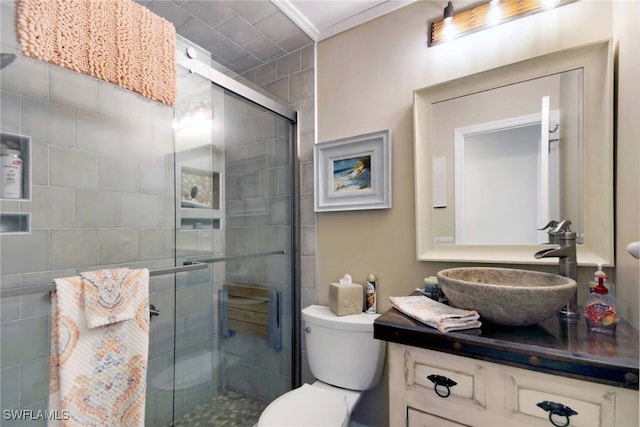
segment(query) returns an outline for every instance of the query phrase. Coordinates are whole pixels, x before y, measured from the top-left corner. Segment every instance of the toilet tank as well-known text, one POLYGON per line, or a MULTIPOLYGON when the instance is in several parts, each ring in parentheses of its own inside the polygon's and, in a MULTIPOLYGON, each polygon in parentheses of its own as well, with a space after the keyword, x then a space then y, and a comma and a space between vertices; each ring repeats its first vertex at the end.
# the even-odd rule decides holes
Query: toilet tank
POLYGON ((326 306, 312 305, 302 310, 302 317, 305 323, 304 327, 307 349, 307 355, 311 371, 316 379, 335 386, 353 390, 367 390, 374 387, 379 381, 382 373, 386 351, 386 342, 374 339, 373 334, 373 322, 379 315, 362 313, 344 316, 337 316, 326 306))

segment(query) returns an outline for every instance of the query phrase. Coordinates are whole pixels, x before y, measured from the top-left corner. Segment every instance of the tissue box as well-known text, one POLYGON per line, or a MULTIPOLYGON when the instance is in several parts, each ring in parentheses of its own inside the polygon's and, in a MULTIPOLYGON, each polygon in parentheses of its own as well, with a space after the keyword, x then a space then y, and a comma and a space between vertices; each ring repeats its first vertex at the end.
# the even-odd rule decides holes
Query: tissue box
POLYGON ((329 292, 329 307, 334 314, 341 316, 361 313, 363 310, 363 289, 362 285, 353 283, 348 286, 342 286, 338 283, 330 283, 329 292))

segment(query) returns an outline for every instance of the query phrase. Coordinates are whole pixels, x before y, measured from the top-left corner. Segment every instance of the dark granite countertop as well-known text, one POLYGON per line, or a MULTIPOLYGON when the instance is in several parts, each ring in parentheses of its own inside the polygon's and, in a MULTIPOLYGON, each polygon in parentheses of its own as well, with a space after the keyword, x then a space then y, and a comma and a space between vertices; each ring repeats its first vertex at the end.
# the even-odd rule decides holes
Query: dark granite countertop
POLYGON ((589 333, 583 318, 568 321, 555 316, 536 325, 521 327, 502 326, 486 323, 480 328, 444 333, 415 320, 392 308, 377 318, 374 323, 374 337, 381 340, 443 352, 536 371, 637 390, 639 385, 639 332, 623 319, 618 324, 615 336, 589 333))

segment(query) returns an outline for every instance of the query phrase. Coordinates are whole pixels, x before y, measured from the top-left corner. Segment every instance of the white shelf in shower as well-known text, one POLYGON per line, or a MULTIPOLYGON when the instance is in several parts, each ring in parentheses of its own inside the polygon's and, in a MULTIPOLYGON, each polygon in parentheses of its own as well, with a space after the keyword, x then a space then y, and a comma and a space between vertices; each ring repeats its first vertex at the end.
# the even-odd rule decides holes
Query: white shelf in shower
POLYGON ((0 213, 0 234, 4 235, 17 234, 29 234, 31 231, 31 213, 8 213, 0 213))

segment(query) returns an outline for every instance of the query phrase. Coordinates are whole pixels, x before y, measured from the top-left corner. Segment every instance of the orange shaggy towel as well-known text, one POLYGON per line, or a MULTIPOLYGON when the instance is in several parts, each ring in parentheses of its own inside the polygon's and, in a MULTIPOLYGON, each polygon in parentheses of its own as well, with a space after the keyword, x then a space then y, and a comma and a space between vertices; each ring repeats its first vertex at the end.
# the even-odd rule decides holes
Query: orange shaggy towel
POLYGON ((140 94, 151 99, 174 106, 176 91, 175 47, 175 28, 171 23, 131 0, 18 0, 16 10, 16 31, 22 54, 45 61, 104 80, 140 94))

